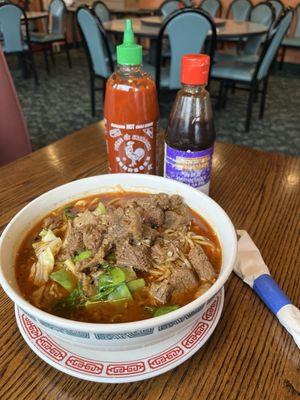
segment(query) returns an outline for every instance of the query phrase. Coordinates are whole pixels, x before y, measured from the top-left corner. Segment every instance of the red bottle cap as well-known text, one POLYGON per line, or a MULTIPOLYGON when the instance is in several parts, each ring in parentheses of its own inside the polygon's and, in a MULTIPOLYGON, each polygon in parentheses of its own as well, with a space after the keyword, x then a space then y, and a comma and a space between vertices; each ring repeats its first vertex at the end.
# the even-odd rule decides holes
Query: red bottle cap
POLYGON ((187 54, 182 57, 181 74, 181 81, 183 84, 194 85, 204 85, 208 83, 208 79, 210 63, 210 57, 205 54, 187 54))

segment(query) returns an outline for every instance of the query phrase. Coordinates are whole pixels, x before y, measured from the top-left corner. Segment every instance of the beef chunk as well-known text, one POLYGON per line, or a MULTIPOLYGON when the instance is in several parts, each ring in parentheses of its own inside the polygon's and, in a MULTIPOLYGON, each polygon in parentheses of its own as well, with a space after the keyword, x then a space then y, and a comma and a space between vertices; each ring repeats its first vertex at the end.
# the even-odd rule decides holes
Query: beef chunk
POLYGON ((183 198, 179 195, 174 195, 170 196, 170 209, 175 209, 179 207, 183 204, 183 198))
POLYGON ((154 261, 159 264, 163 263, 165 261, 166 255, 162 245, 160 241, 158 239, 151 248, 151 256, 154 261))
POLYGON ((119 242, 116 246, 116 264, 123 266, 131 266, 138 270, 147 271, 151 267, 150 252, 148 247, 140 245, 133 245, 127 242, 119 242))
POLYGON ((124 210, 120 207, 113 210, 107 214, 107 220, 109 221, 108 232, 108 240, 114 242, 118 237, 122 237, 127 234, 127 228, 122 224, 122 220, 124 216, 124 210))
POLYGON ((82 228, 83 238, 83 242, 85 246, 86 249, 90 250, 94 253, 98 250, 103 239, 103 236, 104 232, 102 226, 92 225, 88 224, 90 225, 84 225, 82 228))
POLYGON ((209 280, 210 280, 216 277, 216 273, 213 268, 208 258, 200 245, 198 245, 193 247, 190 251, 188 255, 188 257, 192 265, 200 279, 204 281, 209 280))
POLYGON ((108 218, 109 225, 108 228, 108 239, 113 242, 116 242, 123 239, 124 240, 132 239, 139 240, 142 238, 142 220, 141 216, 137 211, 132 208, 125 210, 120 207, 109 213, 108 218))
POLYGON ((197 287, 199 283, 197 278, 192 270, 188 268, 180 267, 178 267, 173 269, 171 275, 169 279, 169 283, 171 284, 174 289, 173 294, 186 291, 187 290, 197 287))
POLYGON ((142 238, 150 241, 150 243, 153 243, 157 237, 158 235, 158 231, 152 228, 148 225, 144 224, 143 229, 142 238))
POLYGON ((153 195, 154 200, 155 204, 164 210, 166 210, 168 209, 170 204, 169 200, 169 196, 167 194, 163 193, 161 193, 153 195))
POLYGON ((96 254, 94 258, 98 260, 98 262, 103 262, 104 259, 109 253, 112 249, 113 247, 113 243, 109 241, 107 237, 104 237, 103 241, 102 241, 101 245, 96 254))
POLYGON ((144 221, 152 226, 157 227, 159 227, 163 225, 164 224, 165 216, 163 209, 158 206, 150 206, 144 209, 144 221))
POLYGON ((170 229, 175 229, 182 227, 186 225, 186 221, 184 217, 181 215, 180 215, 173 211, 166 211, 165 214, 165 222, 164 224, 165 228, 170 229))
POLYGON ((61 226, 63 222, 62 215, 50 214, 52 215, 50 215, 44 219, 43 226, 45 229, 49 229, 53 230, 60 227, 61 226))
POLYGON ((158 227, 163 225, 164 221, 164 209, 160 205, 161 203, 164 207, 164 204, 162 200, 160 201, 156 199, 160 199, 159 195, 153 195, 148 197, 135 198, 127 202, 127 206, 135 209, 138 214, 142 216, 145 223, 158 227))
POLYGON ((141 214, 137 211, 139 210, 132 209, 128 209, 125 214, 126 216, 125 218, 127 223, 128 229, 128 233, 132 235, 132 237, 136 240, 138 240, 142 238, 142 219, 141 214))
POLYGON ((172 288, 167 280, 164 280, 160 282, 152 282, 149 287, 149 291, 153 298, 160 303, 165 304, 168 300, 170 296, 172 288))
POLYGON ((66 243, 64 245, 64 249, 63 253, 69 257, 67 258, 71 258, 76 254, 74 253, 79 253, 84 250, 85 246, 84 245, 83 239, 83 235, 81 230, 77 228, 71 228, 68 234, 66 239, 66 243))
POLYGON ((74 227, 81 227, 85 225, 97 225, 99 222, 98 217, 94 215, 91 211, 87 210, 86 211, 74 219, 74 227))

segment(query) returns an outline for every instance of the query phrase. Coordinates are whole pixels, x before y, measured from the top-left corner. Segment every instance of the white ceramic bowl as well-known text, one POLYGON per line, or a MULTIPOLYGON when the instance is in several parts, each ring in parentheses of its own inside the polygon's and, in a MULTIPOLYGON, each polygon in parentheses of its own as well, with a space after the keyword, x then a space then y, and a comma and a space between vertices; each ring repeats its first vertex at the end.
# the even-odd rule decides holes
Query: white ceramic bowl
POLYGON ((52 335, 78 345, 105 350, 126 350, 143 346, 149 346, 188 329, 196 321, 200 311, 213 296, 221 289, 231 273, 236 257, 237 242, 234 228, 229 218, 222 208, 209 197, 186 185, 176 181, 155 176, 134 174, 111 174, 92 177, 74 181, 56 188, 42 195, 27 205, 13 218, 4 231, 0 240, 0 282, 9 297, 44 330, 52 335), (151 319, 127 323, 107 324, 99 324, 79 322, 65 319, 47 313, 33 306, 23 298, 17 284, 14 272, 14 264, 17 251, 24 237, 31 228, 49 212, 73 200, 98 193, 115 192, 119 190, 118 186, 128 191, 155 193, 163 192, 169 194, 180 194, 189 206, 206 219, 218 235, 222 249, 222 263, 220 275, 214 284, 207 292, 197 299, 183 307, 171 313, 151 319))

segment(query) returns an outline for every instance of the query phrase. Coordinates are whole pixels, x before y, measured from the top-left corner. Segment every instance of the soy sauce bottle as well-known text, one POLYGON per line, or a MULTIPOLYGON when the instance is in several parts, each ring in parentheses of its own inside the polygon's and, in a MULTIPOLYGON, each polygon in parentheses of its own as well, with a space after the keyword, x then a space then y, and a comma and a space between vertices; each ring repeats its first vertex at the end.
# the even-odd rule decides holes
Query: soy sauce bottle
POLYGON ((190 54, 182 56, 181 76, 182 88, 177 94, 170 116, 165 136, 165 156, 164 173, 165 177, 183 182, 208 194, 211 174, 211 169, 215 137, 215 131, 209 93, 204 89, 208 82, 210 60, 209 56, 202 54, 190 54))

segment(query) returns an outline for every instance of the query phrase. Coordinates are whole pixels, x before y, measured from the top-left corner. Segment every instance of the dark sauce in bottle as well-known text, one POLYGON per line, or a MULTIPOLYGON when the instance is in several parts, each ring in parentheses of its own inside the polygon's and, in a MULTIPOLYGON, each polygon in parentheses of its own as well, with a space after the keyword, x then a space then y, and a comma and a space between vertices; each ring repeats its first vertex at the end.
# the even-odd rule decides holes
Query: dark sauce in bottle
POLYGON ((169 120, 165 136, 165 176, 169 178, 181 181, 190 185, 208 194, 214 142, 216 137, 214 127, 212 111, 209 94, 205 88, 208 80, 209 62, 209 56, 198 54, 196 55, 187 55, 183 57, 181 80, 184 86, 177 94, 169 120))

